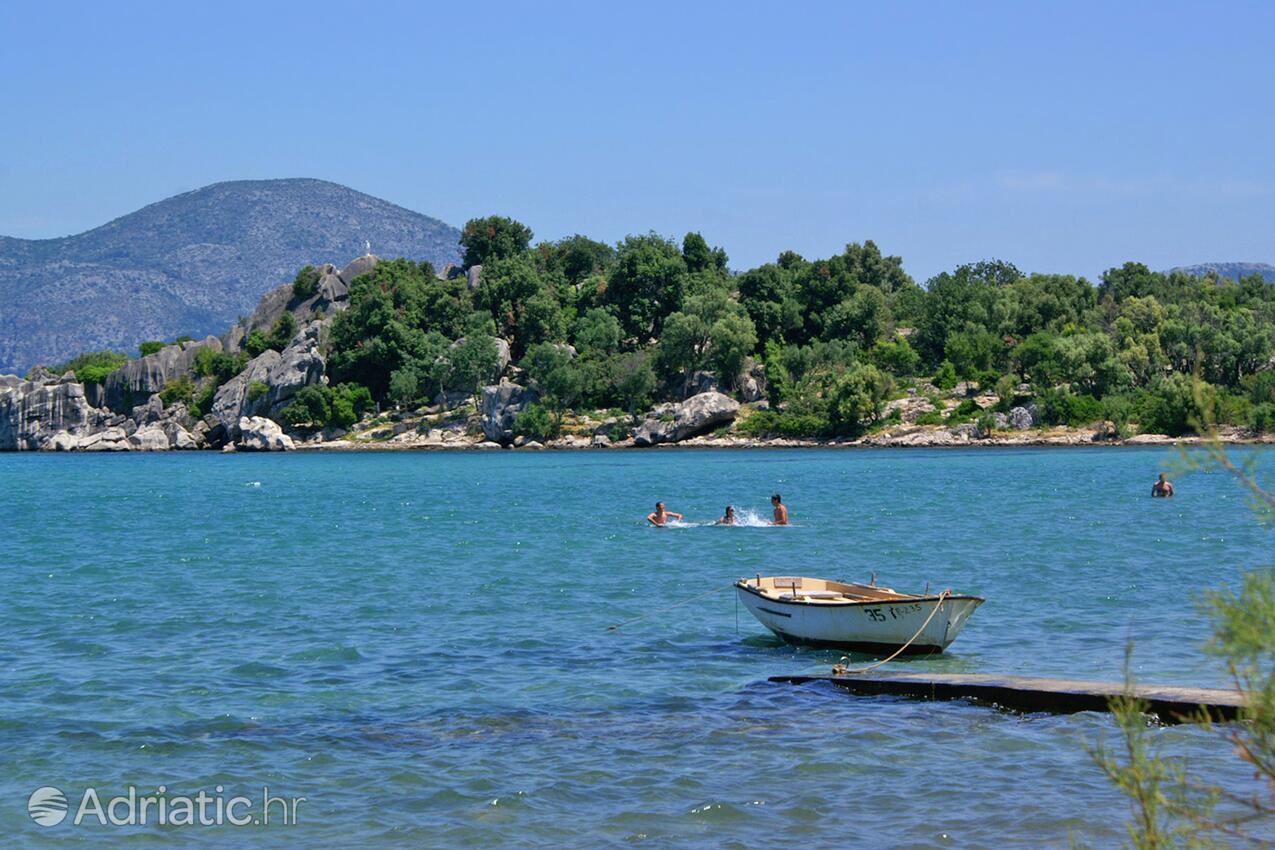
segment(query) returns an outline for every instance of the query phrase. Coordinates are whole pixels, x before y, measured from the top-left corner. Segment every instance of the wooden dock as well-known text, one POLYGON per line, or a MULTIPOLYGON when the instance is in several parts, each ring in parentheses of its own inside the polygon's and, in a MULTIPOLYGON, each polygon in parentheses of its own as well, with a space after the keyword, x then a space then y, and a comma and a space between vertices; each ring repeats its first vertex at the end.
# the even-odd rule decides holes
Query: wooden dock
MULTIPOLYGON (((1110 698, 1126 693, 1124 684, 1045 678, 976 674, 871 672, 866 674, 791 676, 771 677, 770 681, 795 684, 830 683, 859 695, 890 695, 927 700, 947 700, 966 699, 1020 712, 1072 713, 1086 711, 1107 711, 1110 698)), ((1149 704, 1149 710, 1167 723, 1190 722, 1198 719, 1202 709, 1214 720, 1234 720, 1242 705, 1242 696, 1236 690, 1152 685, 1134 685, 1132 693, 1149 704)))

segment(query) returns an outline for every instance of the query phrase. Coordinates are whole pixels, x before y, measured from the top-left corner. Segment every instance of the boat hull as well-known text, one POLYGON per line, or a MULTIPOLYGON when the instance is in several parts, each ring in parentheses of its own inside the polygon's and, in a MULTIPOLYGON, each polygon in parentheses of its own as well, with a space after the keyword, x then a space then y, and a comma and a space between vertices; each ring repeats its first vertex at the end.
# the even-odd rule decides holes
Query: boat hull
POLYGON ((983 600, 969 596, 928 597, 902 600, 823 604, 768 598, 745 586, 735 585, 739 600, 761 624, 788 643, 837 648, 884 654, 896 651, 916 635, 903 654, 932 654, 945 650, 957 636, 970 616, 983 600), (942 608, 931 617, 936 605, 942 608))

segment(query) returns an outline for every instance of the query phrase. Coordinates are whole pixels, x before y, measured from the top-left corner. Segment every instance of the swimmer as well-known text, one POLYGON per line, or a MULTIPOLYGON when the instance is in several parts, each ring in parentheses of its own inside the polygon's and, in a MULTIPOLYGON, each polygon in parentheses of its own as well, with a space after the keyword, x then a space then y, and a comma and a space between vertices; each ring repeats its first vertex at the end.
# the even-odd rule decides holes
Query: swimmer
POLYGON ((1158 479, 1153 485, 1151 493, 1152 497, 1174 497, 1174 486, 1167 479, 1165 473, 1160 473, 1158 479))
POLYGON ((780 494, 777 493, 771 496, 771 502, 774 508, 772 525, 785 526, 789 524, 788 510, 782 503, 780 494))
POLYGON ((717 525, 735 525, 735 512, 733 506, 728 505, 725 509, 724 515, 717 521, 717 525))
POLYGON ((667 511, 663 502, 657 502, 655 511, 647 515, 647 520, 656 527, 664 527, 670 518, 681 521, 684 515, 675 512, 667 511))

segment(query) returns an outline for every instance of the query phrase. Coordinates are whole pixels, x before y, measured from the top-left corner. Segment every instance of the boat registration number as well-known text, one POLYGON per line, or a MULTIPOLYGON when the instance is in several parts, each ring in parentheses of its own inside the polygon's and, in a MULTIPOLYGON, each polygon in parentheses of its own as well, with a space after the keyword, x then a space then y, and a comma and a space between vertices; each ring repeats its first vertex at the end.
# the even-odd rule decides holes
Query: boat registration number
POLYGON ((884 606, 884 610, 880 607, 868 607, 863 609, 872 621, 883 622, 889 619, 896 620, 905 617, 910 614, 920 611, 922 607, 920 603, 912 603, 912 604, 884 606))

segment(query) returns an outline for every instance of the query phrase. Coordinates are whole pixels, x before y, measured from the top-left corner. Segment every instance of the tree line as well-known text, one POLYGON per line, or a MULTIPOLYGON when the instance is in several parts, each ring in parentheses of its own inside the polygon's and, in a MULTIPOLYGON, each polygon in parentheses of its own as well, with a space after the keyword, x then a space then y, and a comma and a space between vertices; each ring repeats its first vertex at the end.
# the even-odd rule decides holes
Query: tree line
MULTIPOLYGON (((327 344, 333 385, 344 385, 341 421, 370 403, 418 406, 449 392, 477 393, 497 376, 503 339, 513 364, 541 391, 542 404, 524 414, 518 429, 532 436, 553 436, 570 410, 637 411, 654 401, 682 399, 709 374, 725 392, 736 392, 749 377, 764 380, 771 409, 749 417, 742 425, 751 432, 807 436, 857 435, 881 422, 883 404, 907 386, 933 396, 966 380, 1001 396, 1001 409, 1032 400, 1045 423, 1078 426, 1109 419, 1119 429, 1181 435, 1200 420, 1275 431, 1275 287, 1256 276, 1240 280, 1156 272, 1133 262, 1106 271, 1097 285, 1073 275, 1023 273, 1009 262, 994 260, 963 265, 918 285, 903 269, 901 257, 884 255, 873 241, 849 244, 841 254, 812 261, 790 251, 755 269, 732 271, 725 251, 690 232, 680 242, 652 233, 630 236, 613 246, 581 235, 535 244, 529 227, 505 216, 469 220, 463 230, 464 271, 480 266, 479 285, 471 288, 466 274, 438 275, 430 263, 387 259, 351 283, 348 309, 335 315, 327 344)), ((307 398, 286 424, 319 427, 336 398, 307 398)), ((285 345, 296 325, 258 333, 247 342, 251 354, 285 345)), ((294 286, 299 298, 314 292, 318 274, 309 266, 298 273, 294 286)), ((222 375, 239 362, 228 356, 200 366, 206 375, 222 375)), ((78 362, 95 376, 116 360, 88 354, 78 362)), ((981 413, 967 403, 948 422, 981 413)))
POLYGON ((753 429, 800 435, 858 434, 879 420, 884 402, 904 385, 949 389, 962 380, 999 393, 1003 406, 1032 397, 1046 423, 1078 426, 1101 420, 1171 435, 1186 433, 1203 412, 1215 422, 1275 430, 1275 288, 1256 276, 1244 280, 1157 273, 1136 262, 1106 271, 1097 286, 1072 275, 1024 274, 1008 262, 986 261, 962 266, 919 285, 904 271, 900 257, 884 255, 874 243, 848 244, 841 255, 810 261, 791 251, 757 268, 733 273, 724 251, 691 232, 679 242, 654 234, 630 236, 615 246, 580 236, 533 245, 531 229, 504 216, 468 221, 462 235, 465 269, 481 265, 480 286, 471 290, 464 275, 442 280, 431 266, 401 259, 382 263, 351 286, 349 310, 336 317, 331 336, 331 367, 337 380, 362 384, 377 401, 415 406, 451 387, 477 388, 494 377, 496 337, 508 341, 511 357, 542 392, 546 411, 529 417, 540 431, 553 430, 571 408, 637 410, 655 400, 680 400, 703 372, 711 373, 726 392, 734 391, 751 365, 762 365, 773 410, 750 419, 753 429))

